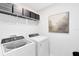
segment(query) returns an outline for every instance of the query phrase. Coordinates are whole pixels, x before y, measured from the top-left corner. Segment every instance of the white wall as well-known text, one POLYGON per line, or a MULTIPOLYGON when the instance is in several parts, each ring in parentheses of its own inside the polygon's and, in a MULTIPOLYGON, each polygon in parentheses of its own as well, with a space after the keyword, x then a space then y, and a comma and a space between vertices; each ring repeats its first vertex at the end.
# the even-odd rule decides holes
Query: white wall
MULTIPOLYGON (((1 43, 1 39, 6 38, 11 36, 9 35, 25 35, 25 33, 27 37, 27 34, 32 33, 36 33, 37 32, 37 28, 38 22, 36 21, 34 21, 26 19, 16 17, 8 15, 2 14, 0 12, 0 41, 1 43)), ((1 46, 0 48, 0 55, 2 55, 1 46)))
POLYGON ((51 6, 45 10, 41 11, 40 13, 41 17, 40 15, 41 19, 40 17, 41 20, 40 21, 39 28, 38 28, 41 35, 45 35, 49 37, 50 41, 50 51, 51 55, 58 56, 71 56, 73 51, 79 51, 79 4, 56 4, 53 6, 51 6), (70 27, 69 34, 63 33, 52 33, 54 32, 50 33, 48 31, 48 16, 60 13, 68 11, 70 12, 69 19, 69 23, 70 27))

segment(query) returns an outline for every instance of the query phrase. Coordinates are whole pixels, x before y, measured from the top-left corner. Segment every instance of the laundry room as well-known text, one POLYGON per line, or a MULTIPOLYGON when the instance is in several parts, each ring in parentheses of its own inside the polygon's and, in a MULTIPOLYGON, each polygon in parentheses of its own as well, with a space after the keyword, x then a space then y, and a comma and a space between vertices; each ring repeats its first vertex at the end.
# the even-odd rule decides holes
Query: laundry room
POLYGON ((79 23, 79 3, 29 3, 25 2, 27 3, 0 3, 0 56, 79 56, 79 45, 78 47, 79 43, 79 25, 78 27, 79 23))

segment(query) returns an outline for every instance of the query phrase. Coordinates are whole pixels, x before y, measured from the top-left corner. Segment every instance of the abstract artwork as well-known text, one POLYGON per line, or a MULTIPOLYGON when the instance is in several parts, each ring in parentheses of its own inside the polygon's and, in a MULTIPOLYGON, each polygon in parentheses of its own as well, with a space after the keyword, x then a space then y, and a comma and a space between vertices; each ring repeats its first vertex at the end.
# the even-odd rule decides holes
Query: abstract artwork
POLYGON ((66 12, 62 13, 54 15, 49 16, 48 21, 48 23, 49 27, 48 25, 49 32, 64 33, 69 33, 69 12, 66 12))

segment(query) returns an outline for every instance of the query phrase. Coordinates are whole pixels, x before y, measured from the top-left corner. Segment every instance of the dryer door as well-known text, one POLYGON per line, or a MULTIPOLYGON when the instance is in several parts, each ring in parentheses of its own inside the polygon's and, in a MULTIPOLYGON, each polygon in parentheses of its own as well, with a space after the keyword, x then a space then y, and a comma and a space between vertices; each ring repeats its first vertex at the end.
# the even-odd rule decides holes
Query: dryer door
POLYGON ((41 42, 40 43, 38 46, 38 56, 49 56, 49 51, 50 53, 49 48, 49 44, 48 40, 48 39, 41 42))

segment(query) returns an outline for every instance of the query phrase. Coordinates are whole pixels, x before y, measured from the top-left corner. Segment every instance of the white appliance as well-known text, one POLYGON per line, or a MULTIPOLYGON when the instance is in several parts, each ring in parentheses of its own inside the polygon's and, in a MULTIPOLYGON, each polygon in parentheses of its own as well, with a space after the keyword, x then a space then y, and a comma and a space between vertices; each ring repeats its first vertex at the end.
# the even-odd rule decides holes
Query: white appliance
POLYGON ((47 37, 43 36, 39 36, 35 35, 37 36, 33 35, 33 38, 32 35, 29 39, 35 42, 36 44, 36 55, 39 56, 49 56, 50 54, 49 45, 49 41, 47 37))
POLYGON ((4 56, 35 56, 35 43, 32 42, 32 41, 24 39, 22 36, 18 36, 20 37, 9 38, 3 39, 1 43, 2 51, 4 56))

